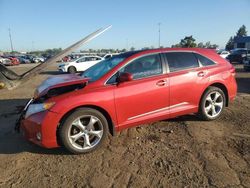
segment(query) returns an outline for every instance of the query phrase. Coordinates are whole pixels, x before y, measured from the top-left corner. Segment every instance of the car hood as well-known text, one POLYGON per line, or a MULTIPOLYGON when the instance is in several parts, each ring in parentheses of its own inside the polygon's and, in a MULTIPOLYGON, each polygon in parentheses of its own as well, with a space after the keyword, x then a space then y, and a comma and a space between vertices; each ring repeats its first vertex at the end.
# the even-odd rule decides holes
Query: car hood
POLYGON ((47 94, 49 90, 57 88, 61 88, 67 86, 81 84, 87 84, 89 78, 84 78, 78 75, 71 74, 67 74, 65 75, 61 75, 49 77, 49 78, 42 82, 43 83, 39 86, 38 87, 35 93, 35 98, 43 96, 47 94))

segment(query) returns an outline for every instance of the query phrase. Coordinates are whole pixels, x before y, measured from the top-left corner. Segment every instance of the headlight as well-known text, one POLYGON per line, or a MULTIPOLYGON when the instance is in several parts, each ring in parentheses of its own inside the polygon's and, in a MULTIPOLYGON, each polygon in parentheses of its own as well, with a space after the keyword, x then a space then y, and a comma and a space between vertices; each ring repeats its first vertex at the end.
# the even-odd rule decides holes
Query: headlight
POLYGON ((33 114, 47 110, 48 110, 56 103, 54 102, 47 102, 49 103, 34 104, 29 105, 29 106, 25 114, 25 118, 26 118, 33 114))

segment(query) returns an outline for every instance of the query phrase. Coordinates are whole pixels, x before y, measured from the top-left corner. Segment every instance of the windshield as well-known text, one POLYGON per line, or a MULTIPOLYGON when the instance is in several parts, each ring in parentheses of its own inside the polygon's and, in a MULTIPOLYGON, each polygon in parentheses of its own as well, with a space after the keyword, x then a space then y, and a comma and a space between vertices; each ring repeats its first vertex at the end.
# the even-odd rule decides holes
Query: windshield
POLYGON ((127 57, 123 55, 117 55, 119 56, 114 56, 111 58, 103 60, 86 70, 81 76, 90 78, 90 80, 88 81, 92 82, 98 80, 100 78, 117 65, 121 62, 127 57))

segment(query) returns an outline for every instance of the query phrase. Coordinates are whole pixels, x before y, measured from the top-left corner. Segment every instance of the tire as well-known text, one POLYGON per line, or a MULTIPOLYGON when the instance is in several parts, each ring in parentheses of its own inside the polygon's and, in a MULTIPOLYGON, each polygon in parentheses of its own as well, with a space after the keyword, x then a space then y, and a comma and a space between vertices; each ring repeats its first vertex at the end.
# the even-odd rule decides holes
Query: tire
POLYGON ((218 118, 221 114, 225 107, 226 102, 226 98, 224 93, 220 88, 212 86, 208 87, 202 96, 202 98, 199 105, 199 110, 198 115, 200 119, 208 121, 214 120, 218 118))
POLYGON ((62 145, 70 152, 74 154, 81 154, 90 152, 95 150, 100 147, 107 138, 108 128, 108 123, 106 119, 102 113, 94 109, 88 108, 79 108, 68 116, 63 122, 59 129, 59 138, 62 145))
POLYGON ((77 71, 75 67, 74 66, 70 66, 68 69, 68 73, 73 74, 75 74, 77 71))

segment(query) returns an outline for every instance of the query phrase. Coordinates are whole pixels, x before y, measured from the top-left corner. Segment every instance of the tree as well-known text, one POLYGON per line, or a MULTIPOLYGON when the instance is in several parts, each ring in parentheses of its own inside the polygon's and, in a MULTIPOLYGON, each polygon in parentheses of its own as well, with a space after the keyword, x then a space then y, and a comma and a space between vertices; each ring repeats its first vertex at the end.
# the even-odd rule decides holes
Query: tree
POLYGON ((151 48, 148 47, 145 47, 141 48, 141 50, 147 50, 151 48))
POLYGON ((197 45, 195 42, 195 40, 192 35, 191 36, 187 36, 183 39, 181 39, 180 46, 183 47, 190 48, 198 46, 197 45))
POLYGON ((247 32, 246 27, 245 25, 242 25, 238 30, 236 34, 237 37, 240 37, 247 36, 247 32))
POLYGON ((204 48, 215 49, 219 46, 216 44, 211 44, 211 42, 209 40, 207 43, 206 41, 204 48))
POLYGON ((120 51, 122 52, 126 52, 127 50, 125 48, 120 51))
POLYGON ((136 48, 132 47, 131 46, 130 51, 135 51, 135 49, 136 48))
POLYGON ((225 49, 229 51, 233 49, 234 47, 234 38, 232 37, 231 36, 227 43, 225 47, 225 49))
POLYGON ((176 45, 172 45, 171 48, 180 48, 181 47, 180 44, 174 44, 176 45))
MULTIPOLYGON (((242 25, 238 30, 236 33, 236 37, 242 37, 247 36, 247 32, 246 27, 245 25, 242 25)), ((227 43, 225 47, 226 50, 230 50, 234 49, 234 40, 235 36, 231 36, 227 43)))
POLYGON ((199 42, 201 43, 198 43, 197 47, 200 48, 205 48, 205 44, 204 46, 203 42, 199 42))

